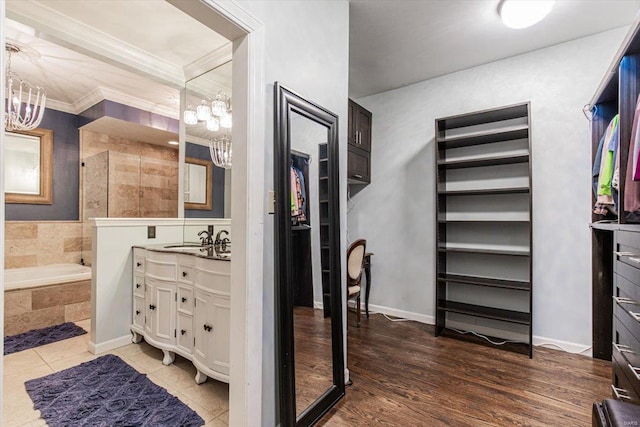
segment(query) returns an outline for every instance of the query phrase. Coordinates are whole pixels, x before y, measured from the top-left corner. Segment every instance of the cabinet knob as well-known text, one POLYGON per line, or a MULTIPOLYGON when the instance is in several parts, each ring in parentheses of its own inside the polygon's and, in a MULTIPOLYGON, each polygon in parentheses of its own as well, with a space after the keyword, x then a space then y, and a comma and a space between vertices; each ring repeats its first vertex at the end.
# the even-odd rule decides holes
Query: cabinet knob
POLYGON ((212 326, 205 324, 204 323, 203 328, 204 330, 208 332, 210 332, 212 330, 212 326))
POLYGON ((149 309, 151 310, 155 310, 156 308, 156 306, 154 305, 149 305, 149 309))
POLYGON ((182 274, 183 277, 187 277, 188 273, 185 271, 183 271, 182 274))
POLYGON ((181 331, 181 335, 185 335, 186 334, 186 330, 182 329, 181 331))
POLYGON ((140 288, 141 285, 137 283, 136 284, 136 288, 140 288))
POLYGON ((136 315, 139 315, 140 314, 140 310, 136 310, 136 315))
POLYGON ((181 300, 184 304, 187 300, 187 298, 183 297, 182 296, 181 300))
POLYGON ((139 262, 137 262, 136 265, 137 267, 141 267, 143 265, 139 262))

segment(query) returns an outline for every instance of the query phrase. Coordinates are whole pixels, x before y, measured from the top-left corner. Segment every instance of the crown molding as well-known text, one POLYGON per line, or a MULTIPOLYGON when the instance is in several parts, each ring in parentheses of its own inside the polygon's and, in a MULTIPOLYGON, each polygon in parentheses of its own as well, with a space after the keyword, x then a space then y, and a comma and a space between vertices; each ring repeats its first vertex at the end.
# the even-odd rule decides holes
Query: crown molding
POLYGON ((232 44, 231 42, 205 55, 189 64, 184 67, 184 75, 186 82, 232 60, 232 44))
POLYGON ((183 68, 164 60, 123 41, 109 35, 59 12, 40 1, 34 0, 6 1, 6 17, 35 28, 39 33, 39 37, 46 39, 110 64, 141 74, 175 88, 183 88, 185 81, 183 68))

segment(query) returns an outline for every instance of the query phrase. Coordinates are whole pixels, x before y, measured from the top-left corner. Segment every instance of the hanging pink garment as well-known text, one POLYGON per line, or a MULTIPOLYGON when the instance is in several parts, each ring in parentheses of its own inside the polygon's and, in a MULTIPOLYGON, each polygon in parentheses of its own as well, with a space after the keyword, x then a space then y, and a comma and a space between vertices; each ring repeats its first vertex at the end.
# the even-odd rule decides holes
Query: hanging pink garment
POLYGON ((638 154, 640 151, 640 97, 639 95, 636 105, 632 127, 629 149, 629 154, 627 160, 627 166, 625 179, 624 200, 624 212, 640 212, 640 181, 636 177, 638 172, 636 168, 638 164, 638 154))

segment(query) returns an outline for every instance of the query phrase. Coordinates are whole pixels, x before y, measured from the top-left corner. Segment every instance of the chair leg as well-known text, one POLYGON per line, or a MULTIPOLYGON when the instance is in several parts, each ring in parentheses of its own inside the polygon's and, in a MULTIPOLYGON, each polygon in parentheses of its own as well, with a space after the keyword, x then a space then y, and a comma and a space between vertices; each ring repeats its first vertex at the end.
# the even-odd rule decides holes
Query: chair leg
POLYGON ((361 308, 361 299, 359 295, 358 295, 356 303, 357 303, 357 327, 360 327, 360 320, 361 312, 360 314, 361 308))

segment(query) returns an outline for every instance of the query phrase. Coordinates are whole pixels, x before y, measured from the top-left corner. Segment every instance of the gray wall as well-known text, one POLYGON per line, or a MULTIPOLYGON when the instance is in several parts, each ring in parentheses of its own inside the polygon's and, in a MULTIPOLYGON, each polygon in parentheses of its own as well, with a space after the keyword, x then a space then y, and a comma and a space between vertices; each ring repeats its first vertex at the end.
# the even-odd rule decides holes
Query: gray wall
MULTIPOLYGON (((224 207, 225 202, 224 198, 225 182, 225 170, 214 165, 213 168, 213 185, 212 189, 213 193, 212 210, 200 210, 184 209, 184 215, 187 218, 224 218, 224 207)), ((211 156, 208 147, 187 142, 185 152, 185 157, 191 157, 211 161, 211 156)))
POLYGON ((5 204, 5 210, 6 220, 79 220, 79 145, 78 116, 46 108, 40 127, 53 130, 53 204, 49 205, 5 204))
MULTIPOLYGON (((301 2, 279 1, 248 1, 240 0, 239 4, 265 25, 265 95, 266 109, 265 122, 266 126, 265 157, 265 207, 267 191, 273 190, 273 83, 276 81, 339 115, 340 165, 341 198, 346 200, 346 137, 347 125, 349 18, 348 1, 307 1, 301 2)), ((263 426, 275 426, 274 322, 273 273, 273 249, 274 241, 272 216, 267 215, 264 219, 264 269, 263 348, 263 426)), ((346 254, 346 210, 344 205, 341 216, 342 239, 341 244, 342 253, 346 254)))
POLYGON ((422 82, 406 87, 356 100, 373 113, 372 182, 353 197, 349 204, 349 241, 366 237, 368 250, 375 253, 372 269, 373 283, 370 302, 433 323, 435 299, 434 274, 434 122, 436 118, 531 100, 533 179, 533 334, 540 340, 549 339, 565 341, 587 347, 591 345, 591 237, 589 228, 591 200, 591 161, 590 126, 582 112, 605 73, 626 32, 626 28, 618 29, 422 82))

